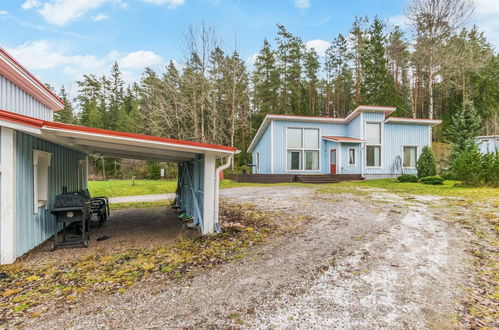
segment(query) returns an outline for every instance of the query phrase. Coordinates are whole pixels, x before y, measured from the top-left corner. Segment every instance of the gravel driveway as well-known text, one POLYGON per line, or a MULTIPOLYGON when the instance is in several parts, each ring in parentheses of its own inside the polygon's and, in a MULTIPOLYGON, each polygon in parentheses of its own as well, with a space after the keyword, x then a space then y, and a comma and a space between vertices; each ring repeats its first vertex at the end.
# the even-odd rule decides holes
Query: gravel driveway
POLYGON ((450 223, 437 218, 432 212, 441 201, 435 198, 421 199, 407 199, 380 192, 372 192, 378 203, 362 196, 318 194, 314 188, 277 186, 222 189, 222 197, 239 203, 251 203, 266 211, 279 211, 295 216, 305 216, 307 220, 303 229, 280 236, 268 243, 255 247, 245 258, 171 282, 157 280, 141 283, 123 294, 94 298, 90 297, 75 310, 47 314, 28 326, 32 328, 161 328, 188 327, 297 328, 448 328, 455 327, 465 273, 465 250, 466 233, 450 223))

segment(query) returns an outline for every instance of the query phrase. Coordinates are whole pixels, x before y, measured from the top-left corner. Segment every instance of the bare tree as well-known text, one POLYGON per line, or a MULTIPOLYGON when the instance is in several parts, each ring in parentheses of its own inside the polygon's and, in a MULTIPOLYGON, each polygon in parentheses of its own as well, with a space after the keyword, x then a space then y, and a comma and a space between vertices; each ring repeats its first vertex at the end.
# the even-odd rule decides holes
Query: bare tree
POLYGON ((444 59, 444 55, 443 48, 450 37, 454 34, 456 30, 463 26, 474 11, 474 3, 470 0, 412 0, 407 9, 407 16, 414 31, 416 42, 416 56, 421 57, 428 75, 428 117, 433 119, 434 113, 434 96, 433 89, 438 70, 444 59))

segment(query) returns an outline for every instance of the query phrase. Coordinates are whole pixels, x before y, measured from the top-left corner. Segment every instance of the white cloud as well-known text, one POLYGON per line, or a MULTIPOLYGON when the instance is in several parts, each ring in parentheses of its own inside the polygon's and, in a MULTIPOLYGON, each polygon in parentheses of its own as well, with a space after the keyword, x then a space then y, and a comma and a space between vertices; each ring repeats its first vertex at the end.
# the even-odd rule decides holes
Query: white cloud
POLYGON ((305 45, 307 49, 315 49, 315 50, 319 56, 323 57, 325 54, 327 49, 330 47, 331 43, 327 41, 319 39, 318 39, 307 41, 305 45))
POLYGON ((100 14, 92 16, 92 20, 96 22, 98 22, 111 18, 108 15, 104 14, 100 14))
POLYGON ((62 81, 72 81, 80 79, 83 74, 94 74, 99 76, 104 74, 108 74, 113 63, 117 61, 122 69, 123 77, 126 82, 134 82, 138 80, 143 69, 147 66, 157 65, 162 63, 162 58, 150 51, 138 51, 127 53, 121 53, 114 50, 102 56, 88 55, 75 55, 71 54, 72 47, 68 44, 60 43, 47 40, 37 40, 39 41, 27 42, 14 48, 7 48, 7 51, 29 70, 36 71, 37 75, 45 75, 53 73, 58 81, 51 81, 54 85, 62 81))
POLYGON ((499 15, 499 2, 496 0, 475 0, 476 12, 477 16, 484 16, 499 15))
POLYGON ((163 61, 162 57, 150 51, 139 50, 139 51, 132 52, 128 54, 119 60, 120 66, 124 68, 137 69, 142 69, 146 67, 161 64, 163 61))
POLYGON ((21 6, 22 9, 27 10, 35 8, 38 8, 41 4, 42 3, 38 0, 26 0, 21 6))
POLYGON ((44 3, 42 8, 38 12, 43 16, 46 21, 55 25, 62 26, 66 25, 70 22, 83 16, 88 11, 98 8, 108 2, 117 2, 114 0, 53 0, 44 3))
POLYGON ((143 0, 141 1, 157 5, 166 5, 168 8, 173 9, 180 6, 185 4, 185 0, 143 0))
POLYGON ((8 12, 4 10, 0 10, 0 15, 6 15, 8 12))
POLYGON ((311 0, 294 0, 294 6, 297 8, 303 9, 308 8, 311 6, 311 0))
POLYGON ((254 53, 247 57, 246 62, 248 65, 253 66, 256 62, 257 58, 260 54, 258 53, 254 53))
POLYGON ((398 26, 403 29, 409 26, 409 22, 406 16, 404 15, 398 15, 388 18, 388 23, 394 26, 398 26))

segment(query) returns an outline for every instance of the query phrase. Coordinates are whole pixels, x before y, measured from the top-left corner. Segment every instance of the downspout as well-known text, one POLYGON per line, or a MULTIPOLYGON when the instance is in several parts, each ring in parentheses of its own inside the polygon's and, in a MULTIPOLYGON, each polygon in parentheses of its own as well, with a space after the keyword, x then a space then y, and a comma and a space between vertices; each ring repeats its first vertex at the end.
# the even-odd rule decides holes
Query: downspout
POLYGON ((221 226, 219 222, 219 193, 220 189, 219 185, 220 177, 220 172, 221 172, 229 167, 231 163, 231 160, 233 156, 232 155, 227 157, 226 163, 217 168, 216 167, 215 176, 215 191, 214 195, 215 195, 214 201, 215 199, 214 212, 214 219, 215 223, 214 227, 216 233, 221 233, 221 226))

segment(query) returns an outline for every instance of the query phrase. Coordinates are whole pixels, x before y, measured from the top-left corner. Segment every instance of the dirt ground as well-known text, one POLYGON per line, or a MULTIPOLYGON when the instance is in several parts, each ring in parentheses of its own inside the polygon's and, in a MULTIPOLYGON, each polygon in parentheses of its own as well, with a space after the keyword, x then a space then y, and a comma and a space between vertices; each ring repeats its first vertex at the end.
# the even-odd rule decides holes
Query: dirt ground
POLYGON ((268 243, 253 248, 247 257, 172 282, 156 280, 144 281, 123 294, 100 297, 89 297, 81 303, 81 307, 70 311, 48 313, 27 326, 31 328, 188 328, 192 327, 293 328, 409 328, 414 329, 455 327, 467 269, 465 249, 466 233, 457 226, 440 218, 437 212, 441 200, 437 198, 405 198, 380 192, 372 193, 377 202, 363 196, 319 194, 311 187, 269 187, 224 189, 222 193, 224 198, 239 203, 250 203, 265 211, 278 211, 295 216, 306 216, 306 225, 298 231, 279 236, 268 243))
POLYGON ((33 264, 39 265, 43 263, 51 263, 55 261, 68 261, 74 259, 75 254, 81 256, 96 254, 109 254, 122 252, 128 249, 151 248, 164 246, 173 242, 180 233, 192 234, 192 232, 185 229, 182 222, 178 220, 178 217, 173 210, 163 207, 151 208, 133 209, 112 211, 111 215, 106 224, 99 228, 93 226, 90 230, 90 238, 88 248, 62 248, 51 251, 51 240, 44 243, 23 256, 22 260, 28 265, 33 264), (103 236, 107 236, 111 238, 101 241, 96 241, 103 236))

